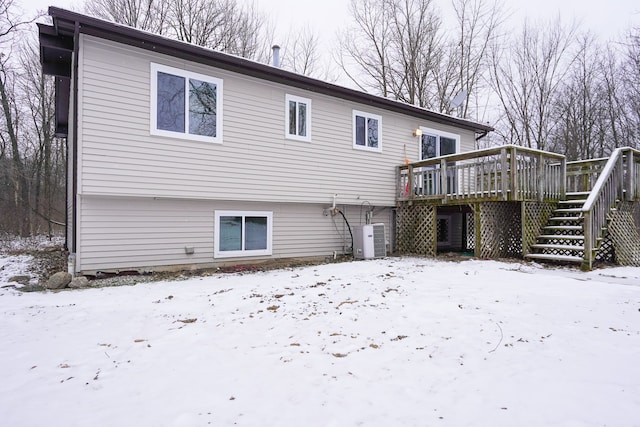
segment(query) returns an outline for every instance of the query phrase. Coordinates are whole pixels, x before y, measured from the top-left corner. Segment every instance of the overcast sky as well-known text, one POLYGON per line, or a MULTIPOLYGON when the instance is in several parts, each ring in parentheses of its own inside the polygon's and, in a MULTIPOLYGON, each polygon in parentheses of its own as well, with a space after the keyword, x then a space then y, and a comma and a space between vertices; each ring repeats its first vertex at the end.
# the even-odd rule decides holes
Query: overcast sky
MULTIPOLYGON (((552 18, 560 14, 565 21, 569 22, 574 18, 581 23, 583 29, 592 29, 601 35, 604 39, 617 37, 632 25, 640 25, 640 0, 537 0, 533 1, 511 0, 504 0, 506 6, 511 12, 510 25, 517 26, 526 17, 535 20, 552 18)), ((337 29, 347 24, 349 0, 255 0, 259 7, 273 17, 281 31, 286 32, 293 25, 309 23, 324 39, 332 39, 337 29)), ((18 0, 28 10, 45 9, 51 5, 67 8, 74 4, 83 4, 77 0, 18 0)), ((438 7, 444 12, 451 10, 450 0, 435 0, 438 7)))
MULTIPOLYGON (((602 41, 621 38, 632 26, 640 27, 640 0, 536 0, 532 1, 514 0, 503 0, 509 17, 507 25, 515 31, 527 19, 537 22, 550 20, 560 16, 565 24, 569 24, 574 20, 579 23, 582 30, 591 30, 600 36, 602 41)), ((276 25, 276 39, 272 42, 285 46, 285 35, 302 26, 310 25, 319 37, 321 51, 325 51, 322 61, 332 69, 334 65, 326 51, 337 48, 337 32, 347 26, 350 18, 349 11, 350 0, 255 0, 260 10, 266 13, 276 25)), ((31 14, 38 10, 44 10, 51 5, 69 9, 84 4, 83 0, 18 0, 31 14)), ((436 5, 441 11, 446 23, 454 24, 451 0, 434 0, 436 5)), ((247 3, 254 0, 238 0, 247 3)))
MULTIPOLYGON (((511 16, 510 24, 515 26, 523 21, 525 17, 535 20, 552 18, 560 14, 563 20, 569 22, 574 19, 580 22, 584 29, 592 29, 600 34, 605 38, 614 38, 633 24, 638 25, 640 21, 640 0, 537 0, 533 1, 511 0, 505 0, 505 5, 511 16)), ((333 34, 335 30, 347 23, 349 0, 316 0, 312 1, 288 0, 258 0, 259 6, 277 18, 280 26, 286 27, 297 22, 310 22, 320 33, 333 34)), ((451 0, 434 0, 443 13, 451 13, 451 0)))

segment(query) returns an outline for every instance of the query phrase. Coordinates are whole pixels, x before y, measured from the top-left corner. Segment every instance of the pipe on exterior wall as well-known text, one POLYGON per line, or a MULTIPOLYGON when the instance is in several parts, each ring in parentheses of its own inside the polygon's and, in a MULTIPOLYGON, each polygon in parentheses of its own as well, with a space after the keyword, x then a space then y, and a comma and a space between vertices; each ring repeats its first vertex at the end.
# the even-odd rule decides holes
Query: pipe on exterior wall
POLYGON ((486 130, 484 131, 477 137, 475 139, 476 142, 485 137, 485 136, 490 132, 486 130))

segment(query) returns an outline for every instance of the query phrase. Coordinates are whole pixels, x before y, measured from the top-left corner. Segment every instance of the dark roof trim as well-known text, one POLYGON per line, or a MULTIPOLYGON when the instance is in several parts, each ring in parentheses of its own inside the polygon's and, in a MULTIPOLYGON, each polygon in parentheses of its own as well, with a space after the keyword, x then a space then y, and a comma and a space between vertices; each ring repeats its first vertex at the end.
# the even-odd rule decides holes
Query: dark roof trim
POLYGON ((51 6, 48 11, 53 20, 55 29, 58 35, 72 37, 76 22, 81 33, 164 54, 190 61, 203 64, 310 91, 328 95, 388 110, 447 125, 451 125, 483 134, 494 130, 491 126, 449 116, 393 100, 340 86, 232 55, 219 52, 118 24, 51 6))
POLYGON ((55 28, 38 22, 40 53, 40 59, 43 69, 44 74, 71 78, 71 61, 74 45, 72 37, 57 34, 55 28))

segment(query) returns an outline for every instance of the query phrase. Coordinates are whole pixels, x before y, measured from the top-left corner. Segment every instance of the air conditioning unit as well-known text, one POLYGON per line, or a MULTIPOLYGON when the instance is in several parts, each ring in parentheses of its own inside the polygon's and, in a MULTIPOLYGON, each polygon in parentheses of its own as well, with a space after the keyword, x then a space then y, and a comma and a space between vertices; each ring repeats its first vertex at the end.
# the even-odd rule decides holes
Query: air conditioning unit
POLYGON ((353 250, 354 259, 364 259, 381 258, 386 256, 386 245, 384 225, 383 223, 358 226, 355 226, 353 230, 354 245, 353 250))

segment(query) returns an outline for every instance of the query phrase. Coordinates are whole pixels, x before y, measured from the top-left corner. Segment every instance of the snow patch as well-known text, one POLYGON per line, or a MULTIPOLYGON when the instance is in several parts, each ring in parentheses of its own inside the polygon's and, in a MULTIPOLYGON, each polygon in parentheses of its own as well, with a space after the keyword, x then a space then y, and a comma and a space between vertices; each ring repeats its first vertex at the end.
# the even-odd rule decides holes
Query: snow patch
POLYGON ((409 257, 353 262, 244 274, 225 274, 120 287, 58 292, 25 293, 0 287, 0 371, 2 398, 0 417, 5 425, 22 426, 57 424, 70 426, 153 425, 311 425, 416 425, 497 426, 528 425, 635 426, 640 408, 640 304, 639 269, 606 269, 588 273, 567 269, 547 269, 525 264, 490 261, 443 262, 409 257))

